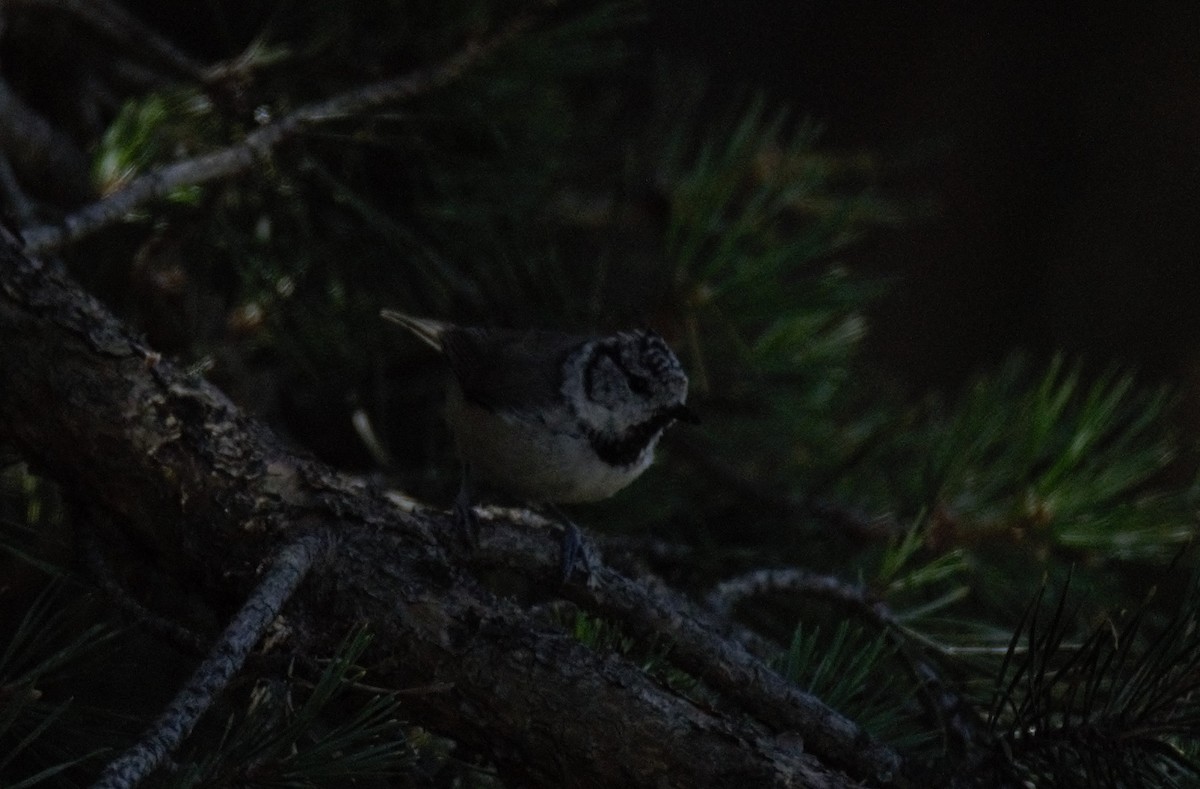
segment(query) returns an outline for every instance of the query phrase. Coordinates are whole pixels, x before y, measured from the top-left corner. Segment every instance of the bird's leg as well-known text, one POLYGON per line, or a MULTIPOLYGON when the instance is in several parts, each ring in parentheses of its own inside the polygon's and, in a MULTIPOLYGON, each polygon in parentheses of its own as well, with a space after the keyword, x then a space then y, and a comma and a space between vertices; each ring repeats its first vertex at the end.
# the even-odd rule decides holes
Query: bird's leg
POLYGON ((470 464, 465 462, 462 466, 462 474, 460 486, 454 502, 454 520, 457 528, 470 548, 477 545, 480 528, 478 518, 471 504, 471 477, 470 464))
POLYGON ((564 532, 561 544, 561 562, 560 567, 563 584, 571 579, 577 564, 581 564, 585 575, 591 574, 591 561, 582 539, 581 532, 571 519, 566 516, 557 506, 551 504, 547 507, 560 521, 564 528, 564 532))

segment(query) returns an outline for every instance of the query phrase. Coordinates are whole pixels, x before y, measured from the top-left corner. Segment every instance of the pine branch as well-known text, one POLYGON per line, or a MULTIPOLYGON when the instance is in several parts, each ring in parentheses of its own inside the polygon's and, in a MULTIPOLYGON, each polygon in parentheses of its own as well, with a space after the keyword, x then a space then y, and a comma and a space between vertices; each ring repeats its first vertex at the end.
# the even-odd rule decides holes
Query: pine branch
POLYGON ((888 635, 901 651, 921 689, 928 712, 959 745, 964 747, 979 741, 982 736, 980 723, 972 705, 946 681, 937 665, 922 654, 912 642, 912 633, 885 601, 874 596, 862 586, 849 584, 837 577, 816 573, 800 568, 778 568, 752 571, 717 584, 705 599, 708 607, 724 617, 730 617, 735 606, 747 599, 773 593, 789 593, 831 601, 847 608, 888 635))
MULTIPOLYGON (((670 662, 724 694, 755 717, 780 730, 793 731, 804 738, 806 749, 823 755, 847 771, 879 782, 904 784, 901 755, 814 696, 797 689, 737 641, 723 634, 738 629, 726 618, 717 619, 672 590, 627 578, 592 556, 586 581, 566 583, 560 590, 562 596, 598 616, 618 621, 633 635, 649 639, 665 639, 670 645, 670 662)), ((536 532, 505 533, 500 540, 494 527, 481 533, 479 545, 464 561, 482 575, 500 568, 524 567, 543 583, 554 583, 561 572, 557 543, 548 543, 536 532)))
POLYGON ((870 621, 880 626, 895 627, 900 625, 894 615, 882 601, 875 599, 862 587, 850 585, 838 578, 798 568, 756 570, 724 581, 716 585, 707 597, 707 606, 725 615, 729 615, 735 605, 747 598, 777 592, 791 592, 831 599, 851 607, 870 621))
POLYGON ((318 553, 326 543, 326 537, 306 535, 285 546, 257 588, 220 637, 207 658, 138 743, 108 765, 92 789, 124 789, 135 786, 155 769, 190 733, 200 718, 243 665, 251 649, 257 644, 310 569, 318 553))
POLYGON ((325 100, 304 106, 250 133, 240 142, 210 153, 161 167, 137 178, 113 193, 67 216, 57 224, 36 227, 23 231, 28 254, 42 256, 121 220, 133 210, 147 203, 164 198, 179 188, 198 185, 247 171, 269 155, 280 144, 314 125, 365 113, 382 106, 412 99, 455 81, 466 71, 515 38, 532 24, 533 17, 523 16, 510 23, 490 38, 469 43, 452 56, 433 66, 417 70, 404 76, 357 88, 325 100))
MULTIPOLYGON (((96 657, 100 648, 118 633, 104 621, 96 622, 97 612, 84 598, 68 598, 63 583, 51 580, 25 609, 19 620, 14 620, 0 638, 0 779, 7 789, 31 787, 78 764, 95 758, 106 749, 90 744, 80 748, 80 740, 70 734, 82 722, 77 701, 54 690, 70 677, 85 673, 88 660, 96 657), (14 767, 35 752, 40 756, 37 773, 20 777, 14 767), (95 622, 80 630, 78 622, 95 622)), ((8 606, 13 607, 12 588, 6 588, 8 606)))
MULTIPOLYGON (((0 432, 84 499, 120 514, 120 527, 163 549, 164 561, 188 561, 204 571, 189 591, 222 599, 251 583, 250 570, 293 536, 298 521, 310 529, 337 528, 339 548, 302 589, 294 648, 316 654, 333 650, 329 635, 362 618, 372 622, 389 660, 375 682, 401 686, 453 683, 446 693, 407 697, 406 710, 417 722, 489 755, 503 775, 522 785, 561 786, 566 778, 595 786, 654 784, 729 786, 849 786, 844 769, 874 780, 903 783, 896 754, 865 737, 854 747, 861 730, 816 705, 706 624, 604 568, 596 570, 609 589, 610 610, 650 605, 628 617, 641 630, 682 621, 691 641, 682 667, 703 670, 718 680, 727 701, 735 700, 730 688, 746 689, 756 715, 729 715, 679 696, 619 656, 597 654, 512 599, 490 594, 475 577, 477 559, 465 553, 446 514, 403 511, 371 488, 291 452, 263 426, 240 413, 219 391, 148 351, 97 302, 85 295, 64 275, 6 249, 0 251, 0 368, 0 432), (803 749, 775 729, 798 721, 806 726, 803 749), (714 644, 720 660, 696 654, 703 644, 714 644)), ((496 520, 483 541, 521 559, 508 567, 544 583, 558 582, 558 543, 511 522, 496 520)))
POLYGON ((875 780, 888 782, 900 779, 901 759, 895 751, 871 737, 856 724, 833 710, 817 698, 794 687, 735 642, 714 637, 714 622, 679 596, 664 589, 654 593, 647 588, 601 566, 592 572, 592 582, 586 585, 570 585, 563 594, 603 616, 613 616, 644 635, 666 637, 672 642, 671 661, 736 699, 750 712, 778 729, 799 731, 810 749, 875 780))
POLYGON ((1043 588, 1029 605, 1015 632, 996 678, 988 726, 994 740, 991 750, 962 772, 965 779, 995 780, 997 776, 1038 780, 1057 785, 1191 785, 1200 775, 1200 764, 1187 756, 1184 746, 1196 747, 1200 704, 1200 637, 1197 627, 1197 590, 1193 589, 1176 614, 1160 622, 1152 636, 1147 636, 1150 600, 1119 626, 1108 621, 1094 628, 1077 644, 1068 637, 1077 628, 1078 608, 1067 604, 1067 584, 1054 603, 1046 607, 1043 588), (1175 776, 1160 784, 1153 776, 1175 776), (1022 640, 1028 645, 1023 655, 1017 652, 1022 640))
POLYGON ((394 776, 410 767, 414 753, 406 738, 399 693, 386 689, 371 689, 371 697, 360 703, 346 703, 347 691, 364 689, 355 680, 366 672, 359 660, 373 639, 361 626, 350 631, 312 683, 293 677, 260 681, 233 703, 243 710, 225 722, 218 743, 200 742, 180 759, 174 776, 179 787, 202 785, 346 786, 374 777, 394 776))

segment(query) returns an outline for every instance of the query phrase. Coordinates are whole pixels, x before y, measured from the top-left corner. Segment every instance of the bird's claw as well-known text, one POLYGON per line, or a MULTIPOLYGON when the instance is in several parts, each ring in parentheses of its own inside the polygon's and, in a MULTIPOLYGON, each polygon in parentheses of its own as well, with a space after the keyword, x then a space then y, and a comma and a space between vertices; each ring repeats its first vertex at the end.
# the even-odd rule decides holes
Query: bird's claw
POLYGON ((563 518, 564 532, 561 544, 561 561, 560 565, 561 581, 564 584, 571 580, 577 566, 581 567, 586 577, 591 574, 591 561, 579 530, 575 524, 569 520, 563 518))
POLYGON ((456 527, 468 547, 473 549, 478 545, 480 530, 479 518, 471 504, 469 477, 468 469, 464 469, 462 482, 454 503, 454 519, 456 527))

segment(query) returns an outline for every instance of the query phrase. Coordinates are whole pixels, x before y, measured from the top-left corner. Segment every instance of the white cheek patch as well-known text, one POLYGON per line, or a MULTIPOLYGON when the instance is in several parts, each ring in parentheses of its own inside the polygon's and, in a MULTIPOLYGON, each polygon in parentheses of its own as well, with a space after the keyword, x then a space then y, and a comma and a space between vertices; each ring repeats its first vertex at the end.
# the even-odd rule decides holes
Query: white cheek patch
POLYGON ((585 343, 564 361, 561 391, 565 402, 569 408, 585 426, 597 430, 610 429, 614 416, 611 410, 602 403, 594 399, 594 392, 589 392, 586 383, 586 373, 595 355, 599 352, 599 341, 590 341, 585 343))
POLYGON ((688 380, 675 357, 660 339, 655 343, 644 343, 637 335, 625 333, 585 342, 563 361, 561 392, 569 409, 588 430, 607 436, 618 436, 630 427, 684 402, 687 396, 688 380), (630 381, 634 375, 644 387, 636 391, 630 381))

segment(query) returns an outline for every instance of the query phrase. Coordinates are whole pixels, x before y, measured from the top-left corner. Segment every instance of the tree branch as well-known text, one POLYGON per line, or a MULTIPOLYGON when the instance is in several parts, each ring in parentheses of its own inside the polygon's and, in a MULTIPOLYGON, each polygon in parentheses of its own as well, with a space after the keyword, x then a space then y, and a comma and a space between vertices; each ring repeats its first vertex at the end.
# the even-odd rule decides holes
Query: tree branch
POLYGON ((927 708, 959 747, 967 747, 982 740, 981 724, 971 705, 946 683, 936 665, 915 650, 909 640, 910 632, 887 603, 877 598, 863 587, 850 584, 836 577, 812 572, 801 568, 756 570, 727 580, 717 585, 707 597, 708 607, 724 616, 730 616, 736 604, 745 599, 770 593, 788 592, 832 601, 848 608, 888 634, 897 647, 902 650, 923 692, 927 708))
MULTIPOLYGON (((366 621, 376 634, 373 684, 404 687, 452 684, 447 693, 415 696, 406 703, 413 720, 491 756, 500 771, 517 784, 540 786, 847 786, 844 770, 867 780, 901 780, 878 765, 900 763, 888 751, 799 695, 694 614, 599 565, 594 569, 606 599, 570 586, 567 594, 601 612, 628 612, 635 628, 671 631, 678 620, 693 642, 682 651, 681 666, 708 678, 727 705, 740 703, 749 714, 729 715, 675 694, 619 655, 594 653, 557 625, 484 587, 472 571, 472 559, 444 513, 404 512, 379 491, 289 451, 269 430, 243 415, 215 388, 182 372, 141 345, 100 304, 51 267, 5 248, 0 251, 0 435, 77 497, 116 513, 120 527, 153 548, 163 576, 220 606, 230 593, 250 595, 259 565, 302 532, 337 529, 339 549, 314 570, 293 601, 291 648, 312 655, 332 653, 349 623, 366 621), (705 638, 720 660, 706 668, 697 654, 705 638), (854 740, 872 757, 861 759, 847 748, 854 740)), ((513 566, 551 589, 557 577, 558 541, 507 520, 493 521, 481 549, 521 558, 513 566)))
POLYGON ((260 640, 308 572, 327 538, 313 535, 306 535, 285 546, 279 553, 267 574, 215 644, 209 655, 138 743, 110 763, 96 782, 92 789, 129 789, 149 775, 190 733, 200 718, 243 665, 250 651, 260 640))
POLYGON ((399 77, 351 90, 337 96, 302 107, 251 132, 240 142, 210 153, 160 167, 134 179, 118 190, 63 218, 60 223, 23 230, 28 254, 38 255, 53 251, 121 220, 137 207, 164 198, 181 187, 198 185, 249 170, 281 143, 312 125, 360 114, 379 107, 413 98, 456 80, 466 71, 532 25, 532 16, 519 18, 485 41, 470 43, 458 52, 440 63, 399 77))
POLYGON ((726 616, 730 615, 735 605, 744 599, 774 592, 795 592, 834 600, 851 607, 877 625, 884 627, 899 626, 895 616, 883 602, 874 598, 862 587, 848 584, 837 577, 812 572, 801 568, 755 570, 724 581, 715 586, 708 596, 707 603, 711 609, 726 616))
POLYGON ((786 682, 780 675, 745 650, 739 643, 720 637, 720 628, 701 612, 667 590, 651 596, 644 587, 604 568, 599 568, 600 582, 585 588, 571 587, 566 593, 591 609, 620 619, 641 635, 664 634, 671 639, 671 660, 729 696, 751 714, 777 730, 801 733, 808 749, 865 778, 886 782, 898 779, 902 763, 895 751, 872 738, 861 727, 828 707, 817 698, 786 682))

